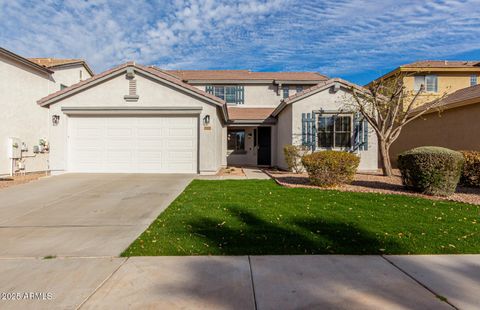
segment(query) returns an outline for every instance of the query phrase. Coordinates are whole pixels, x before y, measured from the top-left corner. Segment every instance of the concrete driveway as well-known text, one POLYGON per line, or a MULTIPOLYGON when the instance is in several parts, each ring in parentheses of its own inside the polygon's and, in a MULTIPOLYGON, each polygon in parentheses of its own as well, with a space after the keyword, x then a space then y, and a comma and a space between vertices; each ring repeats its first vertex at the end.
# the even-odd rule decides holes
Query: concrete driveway
POLYGON ((33 182, 0 190, 0 257, 78 256, 82 257, 99 256, 118 256, 170 203, 187 185, 193 179, 193 175, 137 174, 66 174, 46 178, 33 182))

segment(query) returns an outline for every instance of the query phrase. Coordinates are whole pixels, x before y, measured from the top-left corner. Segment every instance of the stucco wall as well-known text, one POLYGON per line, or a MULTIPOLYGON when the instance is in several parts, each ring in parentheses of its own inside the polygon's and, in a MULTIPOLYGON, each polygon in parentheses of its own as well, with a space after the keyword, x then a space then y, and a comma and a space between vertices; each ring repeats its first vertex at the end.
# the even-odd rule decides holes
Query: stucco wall
MULTIPOLYGON (((439 72, 426 72, 425 75, 429 75, 430 74, 438 76, 438 93, 424 93, 420 95, 415 106, 418 106, 431 101, 441 96, 446 93, 449 94, 463 88, 470 87, 470 76, 473 74, 477 74, 478 81, 480 81, 480 71, 478 72, 462 72, 464 73, 454 72, 445 73, 439 72)), ((404 78, 404 84, 407 91, 411 91, 413 94, 414 86, 414 76, 408 76, 404 78)), ((419 73, 417 74, 421 75, 424 73, 419 73)))
POLYGON ((277 161, 276 163, 279 168, 284 169, 288 169, 288 166, 286 164, 283 149, 285 145, 291 145, 292 143, 292 111, 292 105, 287 105, 280 115, 278 115, 277 132, 277 145, 276 149, 277 157, 277 161))
MULTIPOLYGON (((345 102, 350 102, 351 97, 350 93, 343 88, 335 93, 333 93, 328 89, 319 92, 291 104, 291 113, 292 117, 291 121, 292 131, 292 144, 297 145, 301 145, 302 141, 302 113, 310 113, 315 110, 336 111, 346 107, 345 102)), ((377 138, 375 133, 369 126, 368 150, 364 151, 358 151, 357 153, 360 157, 360 161, 359 170, 366 171, 377 170, 378 166, 378 147, 377 138)), ((286 167, 286 163, 281 155, 281 160, 277 163, 281 168, 286 167)), ((277 125, 280 129, 283 125, 289 126, 288 121, 283 124, 280 120, 277 125)), ((286 113, 290 113, 288 109, 284 109, 281 114, 286 113)))
MULTIPOLYGON (((278 106, 283 98, 282 93, 282 89, 277 95, 277 90, 278 86, 272 83, 270 84, 248 84, 244 85, 244 105, 239 105, 239 107, 274 107, 278 106)), ((296 86, 294 85, 289 87, 289 92, 290 96, 296 94, 296 86)), ((199 89, 205 91, 207 85, 194 85, 199 89)), ((303 85, 304 90, 312 85, 303 85)))
POLYGON ((38 143, 40 138, 48 138, 48 131, 47 127, 48 117, 48 109, 42 108, 37 105, 36 100, 46 95, 55 89, 55 84, 48 73, 42 73, 4 57, 0 56, 0 93, 2 94, 0 120, 0 175, 6 174, 10 173, 11 162, 7 154, 8 142, 8 137, 15 137, 27 144, 28 152, 22 154, 29 157, 24 161, 27 172, 47 170, 47 154, 34 155, 31 148, 38 143))
POLYGON ((53 69, 54 73, 53 78, 57 86, 56 90, 60 90, 60 85, 62 84, 68 86, 75 84, 81 80, 85 80, 91 77, 89 73, 83 65, 77 65, 75 66, 71 66, 64 68, 57 68, 53 69), (80 72, 82 72, 81 75, 82 79, 80 79, 80 72))
POLYGON ((124 73, 62 100, 52 105, 50 109, 50 115, 56 114, 61 115, 59 126, 50 126, 51 146, 51 152, 50 161, 52 170, 62 171, 67 169, 67 138, 68 116, 61 111, 61 107, 180 107, 196 107, 201 106, 203 109, 200 115, 199 142, 199 169, 201 173, 215 173, 220 167, 224 161, 223 155, 223 124, 219 116, 217 106, 162 83, 151 79, 140 74, 136 74, 138 102, 128 102, 124 101, 124 95, 128 94, 128 82, 124 73), (210 130, 205 129, 202 122, 203 118, 207 114, 211 116, 210 130))
POLYGON ((398 154, 415 147, 424 146, 440 146, 456 150, 473 150, 480 151, 480 103, 466 106, 445 110, 440 114, 436 113, 427 114, 405 126, 402 131, 398 139, 393 144, 390 151, 392 162, 396 164, 398 154))

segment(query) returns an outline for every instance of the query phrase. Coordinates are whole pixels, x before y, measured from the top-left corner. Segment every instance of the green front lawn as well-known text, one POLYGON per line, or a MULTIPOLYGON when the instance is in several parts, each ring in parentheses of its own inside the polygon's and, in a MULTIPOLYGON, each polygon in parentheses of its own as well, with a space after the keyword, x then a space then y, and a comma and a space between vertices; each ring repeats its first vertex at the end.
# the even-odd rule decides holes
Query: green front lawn
POLYGON ((186 189, 151 225, 145 232, 124 251, 123 256, 152 255, 232 255, 263 254, 382 254, 480 253, 480 206, 444 201, 436 201, 406 196, 332 191, 282 187, 270 180, 233 180, 217 181, 195 180, 186 189))

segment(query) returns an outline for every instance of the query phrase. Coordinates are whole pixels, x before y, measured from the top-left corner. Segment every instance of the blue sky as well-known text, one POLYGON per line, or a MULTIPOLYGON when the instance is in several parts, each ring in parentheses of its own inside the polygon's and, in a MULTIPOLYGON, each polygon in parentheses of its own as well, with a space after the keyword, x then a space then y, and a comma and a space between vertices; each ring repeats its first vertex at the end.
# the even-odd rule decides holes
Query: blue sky
POLYGON ((304 1, 278 0, 223 1, 203 0, 180 1, 68 0, 62 1, 46 0, 40 1, 0 0, 0 45, 25 57, 53 57, 84 58, 97 73, 129 60, 144 64, 153 64, 169 69, 248 69, 256 71, 316 71, 334 77, 340 77, 362 84, 402 64, 423 59, 449 59, 480 60, 480 0, 436 1, 383 0, 379 1, 344 0, 304 1))

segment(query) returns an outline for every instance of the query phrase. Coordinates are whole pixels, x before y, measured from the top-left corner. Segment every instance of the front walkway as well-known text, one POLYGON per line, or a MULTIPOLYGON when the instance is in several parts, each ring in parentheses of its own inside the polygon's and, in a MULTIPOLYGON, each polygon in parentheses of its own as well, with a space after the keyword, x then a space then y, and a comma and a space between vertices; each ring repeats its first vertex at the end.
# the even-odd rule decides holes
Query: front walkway
POLYGON ((242 169, 245 175, 240 176, 236 175, 220 175, 222 176, 214 175, 205 175, 197 176, 198 179, 209 180, 236 180, 257 179, 270 179, 270 176, 269 176, 260 169, 262 168, 248 167, 243 167, 242 169))
POLYGON ((0 291, 7 293, 51 293, 52 299, 0 300, 0 308, 71 309, 75 308, 88 309, 143 309, 147 308, 170 309, 397 309, 453 309, 452 305, 461 309, 478 309, 480 305, 480 259, 479 255, 393 256, 379 256, 314 255, 310 256, 216 256, 107 258, 61 258, 41 260, 37 259, 0 259, 0 291))

